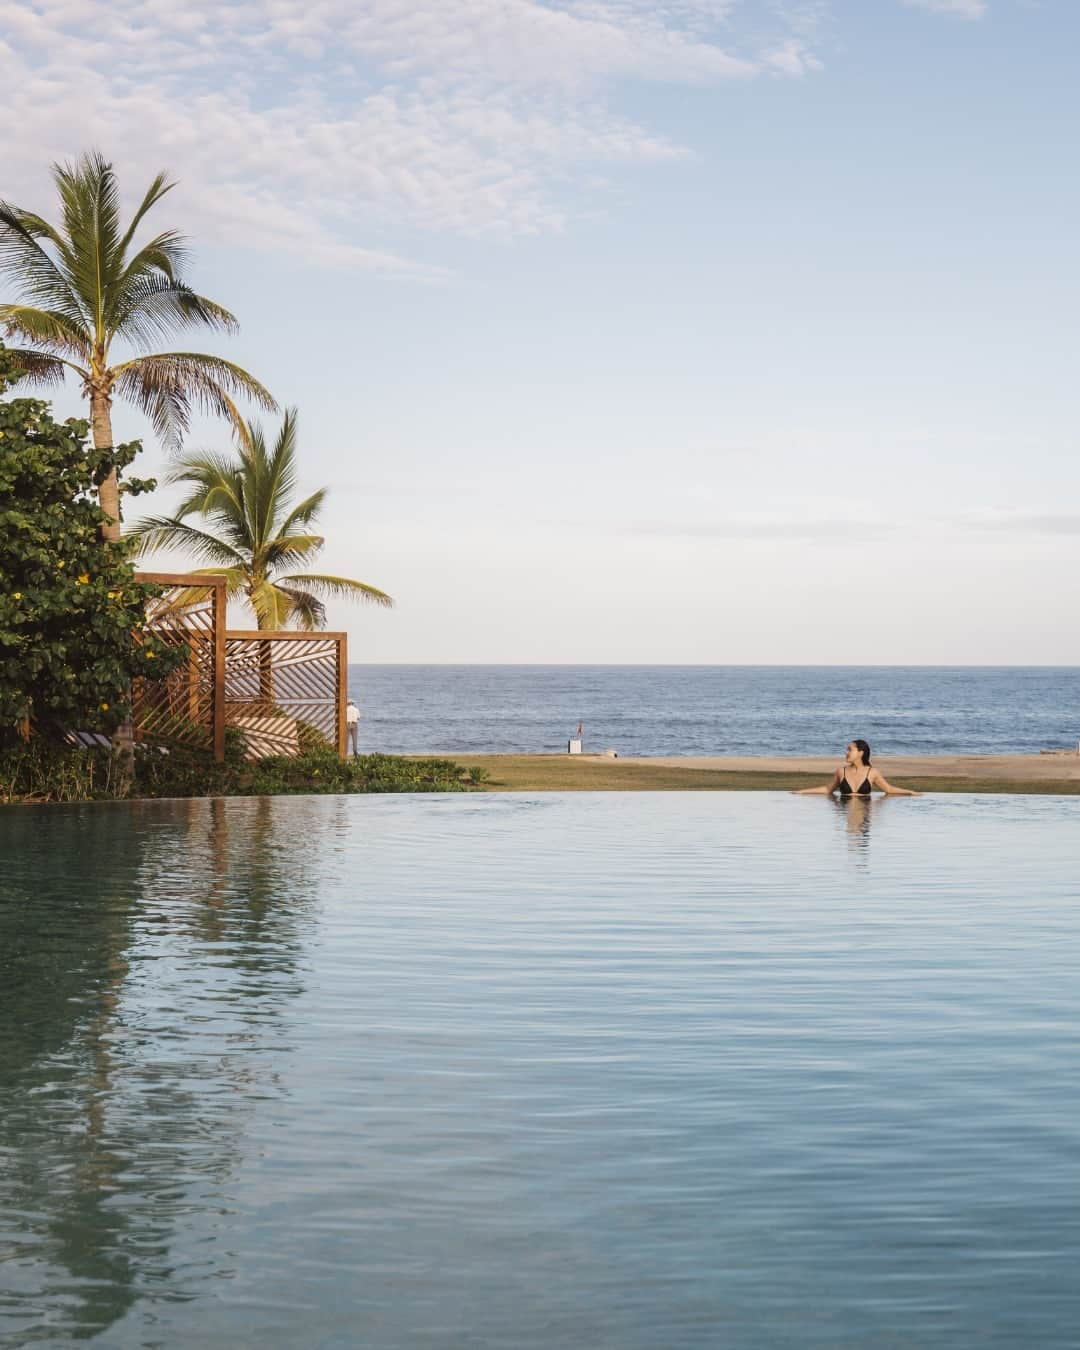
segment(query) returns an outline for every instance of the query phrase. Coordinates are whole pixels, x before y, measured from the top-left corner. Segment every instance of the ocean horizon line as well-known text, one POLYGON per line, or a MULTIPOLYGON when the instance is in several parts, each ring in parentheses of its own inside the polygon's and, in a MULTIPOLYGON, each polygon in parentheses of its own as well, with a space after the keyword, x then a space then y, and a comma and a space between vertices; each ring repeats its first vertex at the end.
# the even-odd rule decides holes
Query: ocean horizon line
POLYGON ((753 670, 953 670, 1080 670, 1080 663, 1040 662, 1011 663, 943 662, 736 662, 598 662, 594 661, 566 662, 492 661, 382 661, 349 659, 349 666, 388 668, 509 669, 630 669, 713 670, 728 669, 753 670))

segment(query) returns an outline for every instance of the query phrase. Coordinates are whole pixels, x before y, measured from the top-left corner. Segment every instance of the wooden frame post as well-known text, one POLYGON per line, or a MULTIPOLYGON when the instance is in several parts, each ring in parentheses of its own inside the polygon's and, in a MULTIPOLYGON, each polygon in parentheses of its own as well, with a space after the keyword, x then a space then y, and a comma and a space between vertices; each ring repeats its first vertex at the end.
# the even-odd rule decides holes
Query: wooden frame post
POLYGON ((345 758, 348 752, 347 739, 348 734, 346 716, 347 685, 348 681, 347 650, 347 634, 340 633, 337 642, 337 682, 338 688, 337 709, 338 751, 340 757, 345 758))
POLYGON ((219 762, 224 761, 225 745, 225 680, 226 658, 226 613, 227 599, 225 582, 223 577, 220 585, 215 587, 213 603, 213 651, 214 673, 213 725, 214 757, 219 762))

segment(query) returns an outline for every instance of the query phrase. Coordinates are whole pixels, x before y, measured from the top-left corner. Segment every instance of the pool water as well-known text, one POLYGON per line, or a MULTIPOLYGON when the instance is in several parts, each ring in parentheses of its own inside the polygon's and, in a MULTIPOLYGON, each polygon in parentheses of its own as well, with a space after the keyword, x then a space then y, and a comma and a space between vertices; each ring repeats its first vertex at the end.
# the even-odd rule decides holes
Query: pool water
POLYGON ((889 1347, 1076 1347, 1080 1333, 1080 803, 1067 798, 947 797, 839 805, 821 798, 726 793, 271 799, 6 809, 0 816, 0 1345, 400 1348, 889 1347))

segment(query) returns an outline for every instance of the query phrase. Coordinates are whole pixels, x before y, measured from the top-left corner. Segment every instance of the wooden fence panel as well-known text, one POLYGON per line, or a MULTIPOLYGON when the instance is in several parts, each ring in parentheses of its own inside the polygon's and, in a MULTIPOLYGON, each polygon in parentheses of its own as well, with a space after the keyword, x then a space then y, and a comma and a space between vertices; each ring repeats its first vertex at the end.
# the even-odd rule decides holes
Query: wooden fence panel
POLYGON ((148 605, 145 626, 161 644, 186 645, 190 654, 184 665, 160 682, 135 681, 133 729, 137 740, 210 749, 222 760, 227 724, 243 730, 251 759, 277 755, 293 756, 315 746, 329 746, 344 755, 346 738, 347 636, 343 633, 280 631, 226 632, 226 583, 223 577, 168 573, 137 573, 139 580, 167 588, 148 605))
POLYGON ((294 756, 319 745, 334 748, 340 755, 345 753, 345 706, 347 667, 347 638, 345 633, 272 631, 227 632, 225 636, 224 687, 225 722, 245 732, 250 759, 275 755, 294 756))
POLYGON ((133 688, 133 724, 135 740, 181 745, 211 750, 220 761, 224 753, 224 671, 226 604, 225 578, 166 573, 137 573, 137 579, 168 588, 147 606, 145 626, 162 645, 188 646, 188 661, 161 682, 137 680, 133 688))

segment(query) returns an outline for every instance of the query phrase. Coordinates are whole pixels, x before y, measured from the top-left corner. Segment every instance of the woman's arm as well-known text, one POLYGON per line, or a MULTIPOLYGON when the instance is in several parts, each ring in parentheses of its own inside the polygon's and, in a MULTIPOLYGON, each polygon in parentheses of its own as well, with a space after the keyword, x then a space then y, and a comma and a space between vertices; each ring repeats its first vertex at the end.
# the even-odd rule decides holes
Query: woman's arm
POLYGON ((831 795, 837 790, 843 775, 843 765, 836 770, 831 781, 828 785, 812 788, 797 790, 795 795, 831 795))
POLYGON ((921 795, 919 792, 892 785, 884 777, 877 769, 872 769, 870 775, 871 786, 876 787, 887 795, 915 797, 921 795))

